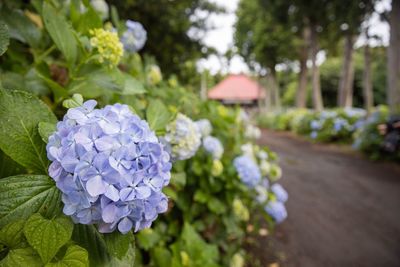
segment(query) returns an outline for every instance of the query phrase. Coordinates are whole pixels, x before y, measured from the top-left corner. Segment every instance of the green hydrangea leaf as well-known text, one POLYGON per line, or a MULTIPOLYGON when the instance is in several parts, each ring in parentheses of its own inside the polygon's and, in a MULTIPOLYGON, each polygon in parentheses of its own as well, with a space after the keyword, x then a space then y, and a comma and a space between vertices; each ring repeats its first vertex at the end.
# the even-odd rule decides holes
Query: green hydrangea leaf
POLYGON ((52 123, 44 122, 40 122, 38 126, 38 130, 40 135, 42 139, 45 143, 48 143, 49 136, 53 134, 56 130, 56 125, 52 123))
POLYGON ((217 214, 221 214, 226 212, 226 207, 218 198, 212 197, 212 199, 211 197, 207 203, 208 208, 213 212, 217 214))
POLYGON ((5 245, 9 248, 19 248, 21 244, 23 244, 25 240, 23 232, 24 224, 25 226, 25 221, 21 220, 18 220, 18 221, 10 223, 3 227, 0 231, 0 243, 5 245))
POLYGON ((109 254, 113 257, 115 257, 119 259, 123 259, 123 257, 127 254, 130 244, 134 244, 134 237, 131 231, 126 234, 122 234, 117 231, 114 232, 109 234, 105 234, 104 237, 107 247, 109 254))
POLYGON ((36 49, 40 44, 42 34, 38 27, 20 10, 16 9, 10 9, 4 4, 0 10, 0 17, 7 25, 9 30, 9 34, 10 38, 15 39, 28 44, 36 49))
POLYGON ((70 108, 74 108, 79 107, 83 105, 83 99, 82 95, 78 94, 74 94, 70 99, 67 99, 63 101, 63 106, 68 109, 70 108))
POLYGON ((108 264, 110 261, 110 257, 104 237, 104 235, 98 232, 96 228, 92 225, 87 225, 77 224, 74 228, 72 239, 79 245, 87 250, 89 254, 89 260, 90 266, 94 267, 109 266, 108 264))
POLYGON ((184 172, 181 172, 177 173, 172 173, 171 178, 171 184, 177 188, 179 189, 183 188, 186 184, 186 173, 184 172))
POLYGON ((54 182, 50 177, 43 175, 19 175, 0 179, 0 228, 11 222, 18 220, 24 220, 29 218, 33 214, 39 212, 47 217, 51 217, 55 216, 61 212, 61 193, 56 187, 54 182))
POLYGON ((90 29, 98 28, 102 28, 103 25, 101 17, 98 14, 93 8, 91 5, 87 5, 87 11, 83 14, 79 16, 77 30, 81 33, 88 33, 90 29))
POLYGON ((0 149, 11 158, 21 165, 35 173, 40 174, 47 173, 48 164, 49 162, 47 158, 45 144, 39 134, 38 129, 39 122, 47 122, 55 124, 57 121, 56 117, 46 105, 36 97, 28 93, 20 91, 6 91, 0 88, 0 149))
POLYGON ((131 95, 142 94, 146 92, 142 83, 128 74, 123 73, 121 78, 119 81, 120 86, 121 84, 122 91, 118 93, 120 93, 122 95, 131 95))
POLYGON ((49 2, 45 1, 42 7, 42 14, 45 27, 57 47, 62 53, 66 59, 69 64, 74 64, 77 58, 78 50, 78 44, 71 26, 67 21, 63 14, 55 9, 49 2))
POLYGON ((155 131, 159 130, 164 129, 170 120, 171 119, 171 115, 169 111, 165 105, 159 100, 155 100, 151 101, 147 109, 146 114, 147 122, 148 122, 151 129, 155 131))
POLYGON ((79 245, 86 249, 89 255, 89 262, 91 267, 123 267, 125 266, 130 267, 134 265, 134 261, 135 255, 133 235, 131 233, 124 236, 118 232, 111 234, 102 234, 92 225, 88 225, 76 224, 74 228, 72 239, 79 245), (124 244, 116 244, 116 242, 120 242, 124 244))
POLYGON ((47 263, 44 267, 85 267, 89 266, 89 262, 88 253, 85 249, 77 245, 73 245, 68 247, 63 258, 60 261, 47 263))
POLYGON ((198 190, 197 190, 194 195, 194 200, 200 203, 205 203, 209 200, 210 196, 206 193, 204 191, 198 190))
POLYGON ((134 243, 130 243, 127 251, 124 257, 120 259, 119 259, 116 257, 111 258, 111 260, 107 266, 114 267, 134 267, 135 265, 135 247, 134 243))
POLYGON ((149 229, 145 229, 139 232, 136 236, 138 242, 138 246, 144 249, 144 250, 148 250, 155 246, 161 239, 161 238, 160 234, 156 231, 150 228, 149 229))
POLYGON ((210 267, 219 266, 215 263, 218 262, 219 256, 218 249, 216 245, 212 245, 205 242, 192 226, 188 223, 185 223, 181 235, 180 239, 175 243, 171 245, 171 249, 173 253, 172 266, 190 266, 197 267, 208 266, 210 267))
POLYGON ((0 267, 11 267, 22 266, 36 267, 40 267, 44 266, 39 256, 34 250, 33 248, 29 247, 25 248, 17 249, 10 250, 6 257, 0 262, 0 267))
POLYGON ((24 233, 29 244, 37 251, 41 258, 44 263, 48 263, 57 253, 59 249, 69 241, 71 237, 73 229, 73 224, 70 219, 65 217, 61 217, 54 219, 49 220, 44 218, 39 214, 33 214, 28 220, 25 225, 24 229, 24 233))
POLYGON ((20 165, 13 160, 0 150, 0 178, 2 178, 26 173, 26 172, 25 168, 20 165))
POLYGON ((166 248, 162 247, 157 247, 153 249, 152 258, 157 266, 162 267, 170 267, 171 265, 172 256, 170 251, 166 248))

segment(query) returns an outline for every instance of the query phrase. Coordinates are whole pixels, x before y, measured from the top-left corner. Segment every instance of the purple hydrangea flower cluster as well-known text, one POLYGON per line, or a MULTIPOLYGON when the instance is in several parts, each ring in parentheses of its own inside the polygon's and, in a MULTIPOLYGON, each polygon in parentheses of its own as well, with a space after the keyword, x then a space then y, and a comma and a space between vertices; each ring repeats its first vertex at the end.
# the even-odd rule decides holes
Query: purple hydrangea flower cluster
POLYGON ((321 130, 323 125, 323 121, 314 120, 310 122, 310 125, 311 129, 315 131, 316 130, 321 130))
POLYGON ((284 204, 288 199, 288 194, 286 190, 279 184, 278 183, 274 183, 270 188, 271 192, 274 194, 276 199, 268 202, 264 209, 275 221, 276 223, 280 223, 285 220, 287 216, 287 212, 284 204))
POLYGON ((127 30, 124 32, 121 38, 121 42, 123 43, 124 47, 125 50, 132 53, 136 52, 143 48, 147 40, 147 33, 142 24, 131 20, 127 20, 126 23, 127 30))
POLYGON ((288 194, 287 192, 280 184, 276 183, 271 186, 271 190, 274 194, 276 198, 278 201, 283 203, 287 201, 288 199, 288 194))
POLYGON ((212 136, 208 136, 203 139, 203 146, 205 150, 206 151, 210 154, 211 154, 214 159, 219 159, 221 158, 224 151, 223 145, 222 144, 219 139, 216 138, 212 136))
POLYGON ((270 201, 264 208, 267 213, 277 222, 275 223, 280 223, 284 221, 287 217, 287 212, 285 207, 283 203, 278 201, 270 201))
POLYGON ((251 188, 253 188, 260 182, 261 178, 261 173, 258 166, 257 165, 253 160, 253 159, 248 156, 244 155, 241 156, 237 157, 236 157, 233 162, 236 169, 242 182, 247 186, 251 188))
POLYGON ((363 128, 366 123, 366 120, 362 118, 360 119, 359 119, 354 123, 353 128, 355 130, 357 130, 363 128))
POLYGON ((64 207, 63 212, 67 215, 71 216, 74 222, 84 224, 98 224, 100 232, 111 232, 117 229, 122 233, 126 233, 132 229, 136 231, 149 227, 159 214, 167 210, 168 200, 161 190, 169 183, 171 166, 169 154, 165 150, 154 133, 150 129, 146 121, 142 120, 131 112, 128 106, 119 104, 109 105, 101 109, 95 109, 96 101, 90 100, 79 107, 69 109, 63 120, 58 122, 56 132, 50 136, 47 148, 48 157, 52 162, 49 168, 49 174, 55 181, 57 187, 61 190, 64 207))
POLYGON ((312 131, 310 134, 310 136, 312 139, 316 139, 318 137, 318 133, 316 131, 312 131))
POLYGON ((351 117, 355 117, 357 118, 366 116, 367 114, 366 110, 362 109, 363 108, 346 107, 344 110, 347 116, 351 117))
POLYGON ((335 118, 334 122, 333 123, 334 132, 337 133, 344 129, 350 130, 350 126, 347 120, 346 120, 342 118, 335 118))

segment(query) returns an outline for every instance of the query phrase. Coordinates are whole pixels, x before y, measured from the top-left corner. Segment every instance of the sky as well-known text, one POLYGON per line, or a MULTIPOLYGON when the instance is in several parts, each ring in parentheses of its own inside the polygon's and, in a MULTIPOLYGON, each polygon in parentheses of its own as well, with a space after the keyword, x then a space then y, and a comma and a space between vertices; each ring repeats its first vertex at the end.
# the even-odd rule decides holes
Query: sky
MULTIPOLYGON (((220 54, 224 54, 233 44, 234 25, 236 18, 235 13, 239 0, 211 0, 211 1, 219 4, 227 9, 227 14, 212 15, 208 17, 208 23, 216 28, 207 33, 203 39, 204 43, 216 49, 220 54)), ((227 64, 225 59, 219 59, 215 54, 205 59, 199 60, 198 65, 199 70, 208 69, 213 73, 221 72, 226 73, 235 73, 248 72, 249 69, 240 56, 235 56, 232 60, 229 69, 226 69, 227 64)), ((379 41, 371 41, 370 45, 378 45, 380 44, 387 45, 389 40, 389 27, 387 23, 380 21, 378 14, 374 14, 368 22, 370 27, 369 34, 379 36, 381 40, 379 41)), ((390 10, 391 0, 382 0, 376 7, 377 11, 390 10)), ((363 45, 366 39, 361 36, 356 43, 356 47, 363 45)), ((325 55, 322 51, 318 56, 318 60, 321 64, 325 59, 325 55)))

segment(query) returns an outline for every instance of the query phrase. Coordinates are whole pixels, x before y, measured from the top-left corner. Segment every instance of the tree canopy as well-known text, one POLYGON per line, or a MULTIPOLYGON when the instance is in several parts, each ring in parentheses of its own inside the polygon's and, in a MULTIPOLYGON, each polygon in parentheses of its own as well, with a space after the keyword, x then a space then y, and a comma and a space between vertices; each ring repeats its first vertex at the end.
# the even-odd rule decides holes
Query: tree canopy
POLYGON ((235 43, 241 55, 245 60, 253 69, 258 65, 273 71, 276 65, 293 58, 293 46, 295 42, 294 33, 296 29, 291 27, 288 13, 290 5, 286 1, 268 0, 249 0, 240 2, 237 11, 237 19, 235 37, 235 43))
POLYGON ((200 58, 210 53, 214 52, 212 48, 206 46, 201 40, 205 32, 213 26, 206 23, 206 19, 210 14, 224 12, 223 8, 207 0, 181 0, 177 1, 165 0, 124 0, 114 1, 108 0, 109 5, 113 5, 118 9, 119 15, 122 19, 129 19, 139 21, 147 31, 148 36, 148 40, 141 54, 150 54, 155 57, 162 70, 167 76, 173 73, 177 74, 181 78, 185 78, 184 71, 185 65, 193 65, 200 58))

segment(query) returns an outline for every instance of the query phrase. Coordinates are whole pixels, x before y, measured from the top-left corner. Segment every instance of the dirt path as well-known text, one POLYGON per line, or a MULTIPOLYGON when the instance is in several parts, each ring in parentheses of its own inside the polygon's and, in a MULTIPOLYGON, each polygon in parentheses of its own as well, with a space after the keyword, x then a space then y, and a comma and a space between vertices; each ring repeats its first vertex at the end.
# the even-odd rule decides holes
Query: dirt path
MULTIPOLYGON (((353 266, 381 266, 385 267, 400 266, 400 165, 385 163, 374 163, 351 151, 342 147, 314 144, 287 133, 264 131, 260 143, 269 146, 280 155, 284 177, 281 181, 289 193, 289 199, 287 206, 289 217, 283 224, 277 227, 275 237, 260 240, 259 249, 270 247, 272 243, 278 250, 281 266, 311 267, 316 266, 321 267, 336 266, 340 267, 353 266)), ((262 257, 262 250, 258 254, 262 257)))

